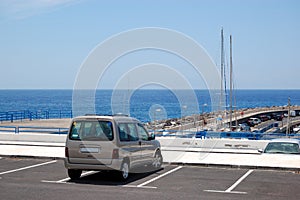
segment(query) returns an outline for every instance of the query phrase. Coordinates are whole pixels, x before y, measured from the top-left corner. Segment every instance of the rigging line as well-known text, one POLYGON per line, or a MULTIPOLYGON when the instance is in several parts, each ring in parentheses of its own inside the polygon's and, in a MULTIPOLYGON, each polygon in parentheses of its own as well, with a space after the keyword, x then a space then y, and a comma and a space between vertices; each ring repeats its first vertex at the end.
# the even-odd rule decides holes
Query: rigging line
POLYGON ((229 102, 228 98, 229 98, 228 94, 227 81, 228 81, 227 78, 226 73, 228 76, 228 67, 229 65, 226 53, 228 49, 227 50, 226 45, 223 45, 224 51, 223 49, 224 55, 223 54, 224 58, 224 84, 225 100, 225 107, 227 111, 228 105, 228 100, 229 102))
POLYGON ((234 104, 235 122, 236 130, 238 128, 238 124, 237 115, 236 111, 238 110, 237 106, 236 95, 235 86, 235 82, 232 82, 233 88, 233 92, 234 104))
POLYGON ((228 104, 228 96, 227 81, 226 70, 226 66, 229 66, 228 61, 229 60, 226 60, 227 64, 228 65, 224 65, 224 84, 225 98, 225 105, 227 108, 228 104))

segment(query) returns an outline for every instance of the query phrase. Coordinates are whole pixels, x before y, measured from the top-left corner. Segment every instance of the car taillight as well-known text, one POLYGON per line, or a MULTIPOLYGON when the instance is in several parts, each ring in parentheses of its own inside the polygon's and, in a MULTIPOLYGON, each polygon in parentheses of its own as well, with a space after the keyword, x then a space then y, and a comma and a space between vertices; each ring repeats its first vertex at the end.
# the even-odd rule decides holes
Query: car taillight
POLYGON ((68 147, 65 147, 65 157, 69 157, 69 154, 68 147))
POLYGON ((119 149, 113 149, 112 155, 112 159, 119 159, 119 149))

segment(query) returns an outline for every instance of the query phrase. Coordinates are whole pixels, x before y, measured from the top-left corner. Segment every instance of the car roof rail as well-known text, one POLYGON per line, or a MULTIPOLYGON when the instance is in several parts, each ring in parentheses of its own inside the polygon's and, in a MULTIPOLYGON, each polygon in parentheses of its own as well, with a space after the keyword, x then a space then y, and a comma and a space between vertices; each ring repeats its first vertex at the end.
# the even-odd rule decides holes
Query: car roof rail
POLYGON ((86 114, 83 116, 97 116, 97 114, 86 114))
POLYGON ((129 115, 127 114, 120 113, 116 113, 111 116, 120 116, 129 117, 129 115))
POLYGON ((96 114, 90 113, 92 114, 88 113, 84 115, 87 116, 119 116, 130 117, 128 116, 130 115, 121 113, 111 114, 113 115, 109 114, 96 114))
POLYGON ((88 113, 83 116, 110 116, 112 115, 104 114, 99 114, 95 113, 97 114, 93 113, 88 113))

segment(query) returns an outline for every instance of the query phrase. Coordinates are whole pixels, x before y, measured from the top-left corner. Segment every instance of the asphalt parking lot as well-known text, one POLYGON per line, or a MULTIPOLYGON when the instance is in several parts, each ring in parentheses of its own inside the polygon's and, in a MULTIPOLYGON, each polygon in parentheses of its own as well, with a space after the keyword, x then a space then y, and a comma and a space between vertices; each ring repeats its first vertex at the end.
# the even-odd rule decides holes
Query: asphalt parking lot
POLYGON ((71 182, 66 173, 62 160, 14 158, 0 158, 0 199, 75 199, 134 199, 219 199, 300 199, 300 174, 296 172, 249 169, 227 168, 214 168, 195 166, 164 165, 161 170, 145 174, 133 174, 127 182, 120 182, 113 174, 100 172, 85 172, 79 180, 71 182))

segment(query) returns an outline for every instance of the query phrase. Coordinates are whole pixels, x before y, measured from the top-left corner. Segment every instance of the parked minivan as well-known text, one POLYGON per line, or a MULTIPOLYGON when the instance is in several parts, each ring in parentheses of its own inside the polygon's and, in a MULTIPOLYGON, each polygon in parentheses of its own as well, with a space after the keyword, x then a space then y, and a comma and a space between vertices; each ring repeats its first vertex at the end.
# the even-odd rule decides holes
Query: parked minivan
POLYGON ((80 177, 83 170, 113 170, 117 172, 123 180, 127 179, 130 172, 134 172, 134 168, 139 168, 139 171, 145 172, 150 169, 145 166, 151 166, 152 169, 158 169, 161 167, 163 160, 159 141, 155 140, 155 134, 150 135, 141 122, 134 118, 126 116, 114 115, 116 116, 101 116, 95 115, 93 116, 83 116, 77 117, 72 120, 66 140, 65 155, 65 166, 71 179, 77 179, 80 177), (145 169, 144 171, 140 169, 145 169))

